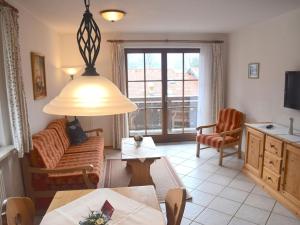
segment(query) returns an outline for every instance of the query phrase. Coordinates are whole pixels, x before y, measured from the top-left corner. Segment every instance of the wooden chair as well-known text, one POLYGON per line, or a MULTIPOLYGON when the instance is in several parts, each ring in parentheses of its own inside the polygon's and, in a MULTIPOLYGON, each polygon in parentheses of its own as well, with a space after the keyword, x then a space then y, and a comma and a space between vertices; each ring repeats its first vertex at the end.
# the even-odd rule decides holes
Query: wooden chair
POLYGON ((185 206, 186 198, 186 190, 182 188, 175 188, 177 189, 172 189, 168 191, 165 201, 167 217, 167 225, 180 225, 182 218, 185 206))
POLYGON ((222 166, 222 162, 223 158, 234 154, 238 154, 238 158, 241 158, 241 145, 243 129, 244 119, 244 114, 234 109, 228 108, 220 110, 218 117, 217 123, 215 124, 196 127, 197 133, 196 141, 197 143, 196 157, 200 157, 200 150, 213 147, 217 149, 220 154, 219 161, 219 165, 222 166), (223 148, 234 147, 238 145, 237 151, 228 154, 224 154, 223 148), (203 134, 202 132, 204 128, 211 128, 214 127, 214 132, 210 134, 203 134), (200 148, 200 144, 205 144, 207 147, 200 148))
POLYGON ((35 208, 34 205, 33 201, 29 198, 25 197, 12 197, 5 200, 2 205, 2 210, 1 214, 2 222, 3 225, 34 225, 35 208))

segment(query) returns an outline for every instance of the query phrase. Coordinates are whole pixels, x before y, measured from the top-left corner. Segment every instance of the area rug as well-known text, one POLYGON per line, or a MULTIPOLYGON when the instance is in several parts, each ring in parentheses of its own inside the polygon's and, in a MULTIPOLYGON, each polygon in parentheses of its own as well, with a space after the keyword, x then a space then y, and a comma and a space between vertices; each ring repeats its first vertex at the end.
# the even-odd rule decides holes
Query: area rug
MULTIPOLYGON (((169 189, 181 187, 184 187, 184 185, 176 173, 174 169, 171 164, 165 156, 160 159, 155 161, 151 166, 151 175, 154 182, 156 186, 156 190, 158 198, 160 202, 164 202, 164 200, 169 189)), ((107 159, 104 171, 104 181, 102 185, 106 188, 121 187, 128 186, 131 176, 130 172, 126 169, 126 162, 122 161, 119 159, 107 159)), ((187 192, 187 199, 191 199, 191 195, 187 192)))

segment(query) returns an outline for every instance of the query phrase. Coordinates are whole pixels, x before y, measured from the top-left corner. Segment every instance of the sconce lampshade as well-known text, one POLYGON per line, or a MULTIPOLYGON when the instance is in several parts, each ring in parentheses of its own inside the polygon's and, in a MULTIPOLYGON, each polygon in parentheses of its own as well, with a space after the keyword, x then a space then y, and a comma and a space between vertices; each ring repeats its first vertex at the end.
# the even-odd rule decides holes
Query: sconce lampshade
POLYGON ((58 115, 81 116, 95 116, 112 115, 135 111, 138 107, 126 97, 120 91, 111 81, 106 78, 102 76, 81 76, 71 81, 65 86, 57 97, 56 97, 45 106, 43 110, 45 113, 58 115))
POLYGON ((75 67, 63 67, 62 69, 66 74, 71 75, 76 75, 81 69, 81 67, 77 66, 75 67))
POLYGON ((106 10, 100 11, 101 16, 106 20, 112 22, 118 21, 122 19, 126 14, 125 12, 121 10, 109 9, 110 10, 106 10))

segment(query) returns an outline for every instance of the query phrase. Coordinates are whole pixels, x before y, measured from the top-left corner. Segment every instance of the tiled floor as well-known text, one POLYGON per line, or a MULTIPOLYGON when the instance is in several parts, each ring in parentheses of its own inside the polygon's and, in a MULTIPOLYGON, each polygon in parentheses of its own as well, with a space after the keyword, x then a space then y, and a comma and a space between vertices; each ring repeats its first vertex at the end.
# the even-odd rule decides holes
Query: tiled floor
MULTIPOLYGON (((157 147, 165 151, 170 161, 193 197, 192 202, 187 202, 181 225, 200 225, 256 225, 300 225, 300 221, 290 212, 269 195, 241 172, 243 161, 236 158, 236 156, 225 158, 223 167, 218 167, 218 153, 214 150, 208 149, 201 151, 200 159, 195 157, 195 151, 196 147, 194 143, 178 143, 174 144, 168 144, 158 145, 157 147)), ((163 203, 162 210, 165 211, 163 203)))

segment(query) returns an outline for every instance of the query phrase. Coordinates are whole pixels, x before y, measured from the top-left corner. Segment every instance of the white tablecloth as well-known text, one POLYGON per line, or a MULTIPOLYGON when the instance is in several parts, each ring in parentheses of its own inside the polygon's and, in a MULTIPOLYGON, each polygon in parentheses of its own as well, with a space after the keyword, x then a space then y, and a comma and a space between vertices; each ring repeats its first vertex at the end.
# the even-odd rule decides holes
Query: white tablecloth
POLYGON ((84 220, 84 217, 88 216, 91 210, 100 210, 105 200, 108 200, 115 210, 109 223, 109 225, 114 225, 118 224, 123 225, 163 225, 165 224, 163 215, 160 211, 141 203, 134 200, 128 198, 112 190, 108 189, 98 189, 65 205, 50 212, 45 215, 40 225, 78 225, 80 221, 84 220))

